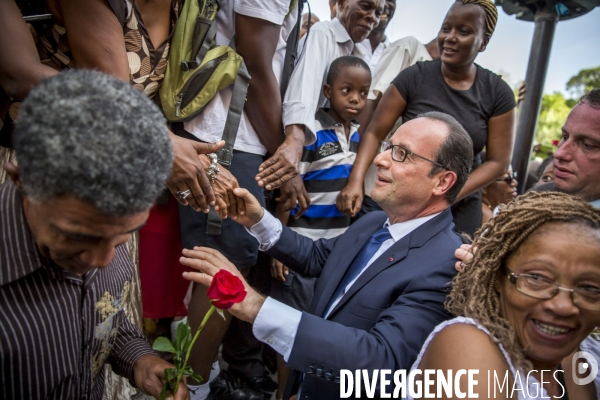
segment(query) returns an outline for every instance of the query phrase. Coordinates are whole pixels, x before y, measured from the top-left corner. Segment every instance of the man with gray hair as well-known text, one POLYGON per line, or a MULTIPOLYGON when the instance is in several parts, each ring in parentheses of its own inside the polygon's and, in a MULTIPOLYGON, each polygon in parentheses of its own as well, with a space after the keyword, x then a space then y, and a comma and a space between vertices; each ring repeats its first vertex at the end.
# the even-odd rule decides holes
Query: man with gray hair
MULTIPOLYGON (((0 398, 21 399, 37 398, 78 399, 101 399, 104 387, 104 365, 109 363, 115 372, 127 378, 145 393, 158 397, 161 391, 164 369, 173 366, 155 355, 139 329, 127 320, 123 307, 130 292, 133 268, 125 244, 129 237, 146 222, 150 209, 168 177, 173 158, 165 121, 157 107, 142 93, 116 78, 93 71, 73 70, 48 79, 32 91, 22 106, 13 139, 19 167, 8 162, 4 167, 12 179, 0 186, 0 299, 0 360, 0 398)), ((187 387, 181 383, 176 399, 189 399, 187 387)))

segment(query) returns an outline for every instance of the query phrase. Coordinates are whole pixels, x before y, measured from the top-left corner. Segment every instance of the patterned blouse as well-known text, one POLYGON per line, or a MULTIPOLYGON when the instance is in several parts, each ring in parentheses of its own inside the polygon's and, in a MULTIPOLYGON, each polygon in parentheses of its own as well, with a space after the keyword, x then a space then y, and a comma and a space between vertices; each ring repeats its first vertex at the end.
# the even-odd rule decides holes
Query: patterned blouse
MULTIPOLYGON (((133 86, 141 90, 152 99, 157 94, 164 77, 170 48, 169 44, 171 36, 155 49, 134 0, 109 0, 109 4, 122 25, 130 73, 130 80, 133 86)), ((36 29, 30 26, 37 48, 41 63, 58 71, 68 68, 76 68, 67 38, 65 28, 56 24, 51 25, 41 25, 36 29)), ((0 88, 0 137, 4 140, 12 132, 13 122, 17 117, 21 102, 10 99, 0 88)), ((171 0, 171 35, 181 7, 182 0, 171 0)))

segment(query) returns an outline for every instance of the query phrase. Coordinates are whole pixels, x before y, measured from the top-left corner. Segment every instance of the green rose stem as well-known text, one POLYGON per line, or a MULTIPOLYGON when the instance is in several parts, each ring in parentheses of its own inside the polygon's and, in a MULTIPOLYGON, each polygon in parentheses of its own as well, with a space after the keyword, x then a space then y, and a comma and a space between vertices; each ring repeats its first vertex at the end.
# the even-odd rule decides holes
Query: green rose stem
POLYGON ((215 305, 211 305, 210 309, 206 313, 191 342, 187 350, 185 357, 183 366, 177 375, 177 379, 174 391, 176 395, 176 393, 184 371, 188 361, 191 351, 200 333, 207 322, 216 309, 215 305))

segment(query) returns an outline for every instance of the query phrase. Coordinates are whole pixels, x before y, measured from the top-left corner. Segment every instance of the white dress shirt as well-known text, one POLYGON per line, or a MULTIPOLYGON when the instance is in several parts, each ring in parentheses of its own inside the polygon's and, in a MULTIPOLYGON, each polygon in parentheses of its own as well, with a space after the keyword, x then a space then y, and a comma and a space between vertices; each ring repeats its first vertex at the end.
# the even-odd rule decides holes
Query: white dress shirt
POLYGON ((356 47, 346 30, 336 17, 331 21, 322 21, 313 25, 306 37, 303 49, 303 53, 297 64, 291 77, 283 102, 283 122, 284 126, 297 124, 305 126, 306 139, 305 144, 312 144, 315 140, 315 128, 314 124, 316 111, 326 105, 327 101, 323 94, 323 86, 326 82, 326 78, 331 62, 342 56, 353 55, 364 58, 362 50, 356 47))
POLYGON ((374 72, 385 50, 389 47, 391 43, 387 37, 384 42, 380 42, 375 49, 372 49, 370 41, 367 36, 367 38, 358 44, 362 49, 365 54, 364 59, 370 67, 372 73, 374 72))
MULTIPOLYGON (((288 361, 292 349, 302 313, 294 308, 268 297, 259 311, 253 326, 253 333, 257 339, 268 344, 288 361)), ((388 218, 382 227, 388 226, 392 238, 383 242, 378 250, 372 257, 355 279, 348 284, 344 290, 334 302, 326 314, 326 319, 343 296, 359 277, 372 263, 395 243, 423 224, 439 214, 439 213, 390 225, 388 218)), ((275 245, 281 236, 282 228, 281 222, 266 211, 262 219, 247 231, 259 241, 259 247, 260 251, 266 251, 275 245)))

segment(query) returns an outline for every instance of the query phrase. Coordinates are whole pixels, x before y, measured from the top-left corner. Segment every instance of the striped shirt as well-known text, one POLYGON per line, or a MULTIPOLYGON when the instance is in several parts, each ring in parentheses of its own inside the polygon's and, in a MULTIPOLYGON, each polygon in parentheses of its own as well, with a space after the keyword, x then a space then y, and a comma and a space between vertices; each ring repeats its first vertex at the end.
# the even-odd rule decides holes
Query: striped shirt
MULTIPOLYGON (((347 140, 343 125, 336 123, 323 108, 316 113, 316 141, 312 144, 304 147, 301 162, 299 168, 306 190, 312 202, 306 212, 298 219, 289 218, 288 226, 293 230, 314 240, 336 237, 344 232, 350 224, 351 219, 336 208, 336 200, 339 193, 346 185, 355 159, 359 141, 358 124, 351 123, 350 140, 347 140)), ((294 215, 299 210, 297 206, 290 215, 294 215)))
POLYGON ((0 399, 101 399, 104 387, 104 364, 110 363, 114 371, 133 381, 133 364, 141 355, 154 354, 139 329, 128 321, 122 309, 129 292, 133 268, 124 244, 119 246, 110 265, 106 268, 92 270, 82 277, 65 271, 39 252, 23 213, 21 196, 12 182, 5 182, 0 189, 0 399))

